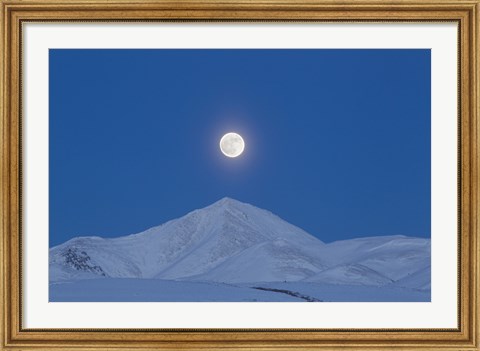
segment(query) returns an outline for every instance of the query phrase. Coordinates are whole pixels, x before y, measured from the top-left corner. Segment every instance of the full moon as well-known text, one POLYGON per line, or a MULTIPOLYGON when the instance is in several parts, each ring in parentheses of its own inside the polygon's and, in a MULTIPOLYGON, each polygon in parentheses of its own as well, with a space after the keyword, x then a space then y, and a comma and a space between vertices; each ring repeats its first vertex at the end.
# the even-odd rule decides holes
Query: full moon
POLYGON ((243 138, 239 134, 231 132, 233 133, 228 133, 223 136, 220 141, 220 148, 222 152, 225 156, 233 158, 237 157, 243 153, 245 145, 243 138))

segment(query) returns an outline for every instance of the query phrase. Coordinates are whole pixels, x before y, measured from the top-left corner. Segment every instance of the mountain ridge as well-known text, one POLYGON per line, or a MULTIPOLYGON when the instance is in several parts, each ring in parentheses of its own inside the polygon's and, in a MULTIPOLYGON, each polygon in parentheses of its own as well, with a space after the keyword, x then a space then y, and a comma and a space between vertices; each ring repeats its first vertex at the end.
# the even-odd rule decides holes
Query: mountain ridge
MULTIPOLYGON (((349 283, 371 285, 388 284, 406 277, 430 266, 430 240, 401 236, 392 236, 350 239, 326 244, 316 237, 282 219, 271 212, 237 200, 225 197, 206 207, 192 211, 181 217, 138 233, 114 238, 102 238, 98 236, 77 237, 50 249, 50 281, 86 279, 91 278, 136 278, 207 281, 231 283, 270 281, 325 281, 341 284, 349 283)), ((425 281, 420 286, 428 286, 425 281)))

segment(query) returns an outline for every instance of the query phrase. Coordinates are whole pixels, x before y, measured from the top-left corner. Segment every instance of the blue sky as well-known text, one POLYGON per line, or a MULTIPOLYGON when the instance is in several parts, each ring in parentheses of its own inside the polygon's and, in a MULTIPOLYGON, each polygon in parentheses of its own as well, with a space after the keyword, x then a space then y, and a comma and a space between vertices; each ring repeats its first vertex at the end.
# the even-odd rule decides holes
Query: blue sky
POLYGON ((80 235, 112 237, 138 232, 206 206, 226 196, 269 210, 326 242, 364 236, 403 234, 430 238, 430 50, 76 50, 54 49, 49 54, 50 156, 50 247, 80 235), (220 136, 231 131, 239 132, 246 140, 245 153, 233 160, 222 155, 218 146, 220 136))

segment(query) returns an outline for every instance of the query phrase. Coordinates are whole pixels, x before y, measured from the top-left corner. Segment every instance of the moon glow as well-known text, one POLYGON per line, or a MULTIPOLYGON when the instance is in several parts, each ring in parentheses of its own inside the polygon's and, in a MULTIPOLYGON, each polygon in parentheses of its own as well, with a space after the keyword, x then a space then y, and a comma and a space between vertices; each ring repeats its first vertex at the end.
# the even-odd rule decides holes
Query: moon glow
POLYGON ((220 141, 220 148, 223 154, 228 157, 233 158, 237 157, 243 153, 245 145, 243 138, 239 134, 231 132, 233 133, 228 133, 223 136, 220 141))

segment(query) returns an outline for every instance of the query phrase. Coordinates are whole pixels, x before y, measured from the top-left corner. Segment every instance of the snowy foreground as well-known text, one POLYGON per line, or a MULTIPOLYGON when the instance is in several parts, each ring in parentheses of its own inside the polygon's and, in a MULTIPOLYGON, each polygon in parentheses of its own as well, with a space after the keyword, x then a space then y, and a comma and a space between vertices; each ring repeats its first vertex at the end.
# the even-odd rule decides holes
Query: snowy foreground
POLYGON ((296 282, 258 283, 237 285, 217 283, 174 281, 151 279, 96 279, 56 282, 50 284, 50 302, 197 302, 399 302, 430 302, 430 292, 389 286, 362 286, 334 285, 296 282))
POLYGON ((431 281, 430 254, 430 240, 400 235, 368 237, 325 243, 268 211, 229 198, 225 198, 209 206, 140 233, 116 238, 78 237, 50 249, 49 262, 50 301, 287 301, 429 301, 431 281))

